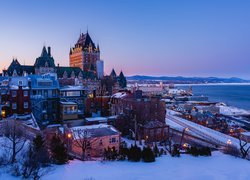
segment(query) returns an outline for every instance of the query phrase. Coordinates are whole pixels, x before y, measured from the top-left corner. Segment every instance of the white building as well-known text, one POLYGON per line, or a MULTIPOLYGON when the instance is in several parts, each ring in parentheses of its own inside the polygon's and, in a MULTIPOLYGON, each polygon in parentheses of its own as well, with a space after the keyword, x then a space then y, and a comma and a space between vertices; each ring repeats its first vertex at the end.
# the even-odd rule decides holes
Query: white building
POLYGON ((97 76, 98 78, 102 78, 104 75, 104 61, 102 60, 97 60, 96 62, 97 72, 97 76))

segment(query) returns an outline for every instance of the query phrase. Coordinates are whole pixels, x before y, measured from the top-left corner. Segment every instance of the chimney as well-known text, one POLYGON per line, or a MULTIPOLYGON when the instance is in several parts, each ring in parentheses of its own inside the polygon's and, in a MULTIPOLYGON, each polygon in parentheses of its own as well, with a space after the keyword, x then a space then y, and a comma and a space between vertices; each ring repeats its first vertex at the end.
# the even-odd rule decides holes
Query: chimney
POLYGON ((48 47, 48 55, 51 56, 51 47, 48 47))

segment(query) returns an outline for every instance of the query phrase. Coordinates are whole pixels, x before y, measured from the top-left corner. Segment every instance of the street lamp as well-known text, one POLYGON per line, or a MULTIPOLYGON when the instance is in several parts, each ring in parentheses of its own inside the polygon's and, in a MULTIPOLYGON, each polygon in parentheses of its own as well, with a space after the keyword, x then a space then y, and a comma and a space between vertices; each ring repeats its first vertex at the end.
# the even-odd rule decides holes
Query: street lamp
POLYGON ((70 141, 72 137, 72 135, 73 134, 69 133, 67 135, 67 148, 69 152, 70 145, 70 141))
POLYGON ((227 141, 227 145, 231 145, 232 143, 232 142, 229 138, 227 141))
POLYGON ((68 132, 67 137, 69 140, 72 136, 72 134, 70 133, 69 134, 68 132))
POLYGON ((4 110, 2 110, 1 113, 2 118, 5 118, 6 116, 6 111, 4 110))

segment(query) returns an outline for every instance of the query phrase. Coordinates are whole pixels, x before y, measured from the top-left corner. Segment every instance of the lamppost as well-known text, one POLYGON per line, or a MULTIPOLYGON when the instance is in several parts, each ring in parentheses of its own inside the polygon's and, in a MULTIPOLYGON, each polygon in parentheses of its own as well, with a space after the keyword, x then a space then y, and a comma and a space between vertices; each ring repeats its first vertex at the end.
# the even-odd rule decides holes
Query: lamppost
POLYGON ((70 140, 71 142, 72 134, 71 133, 67 133, 66 138, 67 136, 67 146, 68 152, 71 148, 70 147, 70 140))
POLYGON ((189 128, 187 127, 184 129, 183 129, 180 143, 179 147, 181 147, 182 143, 185 133, 186 132, 190 131, 189 130, 189 128))
POLYGON ((135 132, 131 129, 128 130, 131 131, 134 138, 134 143, 136 146, 136 136, 135 132))

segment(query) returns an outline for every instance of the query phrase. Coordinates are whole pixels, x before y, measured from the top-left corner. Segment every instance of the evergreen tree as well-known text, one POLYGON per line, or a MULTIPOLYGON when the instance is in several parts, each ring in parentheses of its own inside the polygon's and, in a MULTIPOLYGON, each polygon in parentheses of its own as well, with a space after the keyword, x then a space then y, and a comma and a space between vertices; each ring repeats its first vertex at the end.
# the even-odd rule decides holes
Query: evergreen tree
POLYGON ((135 145, 136 146, 131 145, 131 149, 130 147, 128 155, 128 160, 132 161, 137 162, 141 160, 141 149, 135 145))
POLYGON ((49 155, 46 144, 44 140, 41 135, 37 135, 34 139, 32 143, 32 144, 29 145, 29 148, 24 156, 24 160, 22 163, 22 167, 21 171, 23 178, 28 179, 40 179, 40 178, 43 174, 41 170, 43 167, 47 166, 50 162, 49 155))
POLYGON ((104 159, 109 161, 114 160, 116 160, 118 156, 117 149, 116 151, 115 147, 110 148, 109 146, 107 150, 106 148, 104 151, 104 159))
POLYGON ((64 164, 68 162, 68 158, 67 149, 64 143, 60 138, 58 135, 54 135, 51 140, 50 145, 51 157, 54 163, 59 164, 64 164))
POLYGON ((145 162, 154 162, 155 160, 155 155, 151 148, 149 147, 144 147, 142 153, 142 160, 145 162))
POLYGON ((37 135, 33 140, 33 150, 36 156, 36 160, 40 163, 41 163, 42 166, 45 166, 49 164, 50 162, 49 155, 45 140, 43 138, 41 135, 37 135))
POLYGON ((155 143, 154 149, 154 153, 155 157, 157 157, 161 154, 159 154, 159 150, 157 144, 155 143))
POLYGON ((206 149, 207 149, 207 155, 210 156, 212 155, 211 150, 208 146, 206 149))
POLYGON ((129 149, 127 147, 121 146, 120 145, 119 155, 118 159, 121 160, 125 160, 126 158, 127 156, 128 158, 129 149))
POLYGON ((180 152, 178 146, 178 145, 175 144, 173 147, 172 154, 171 152, 172 157, 180 157, 180 152))

